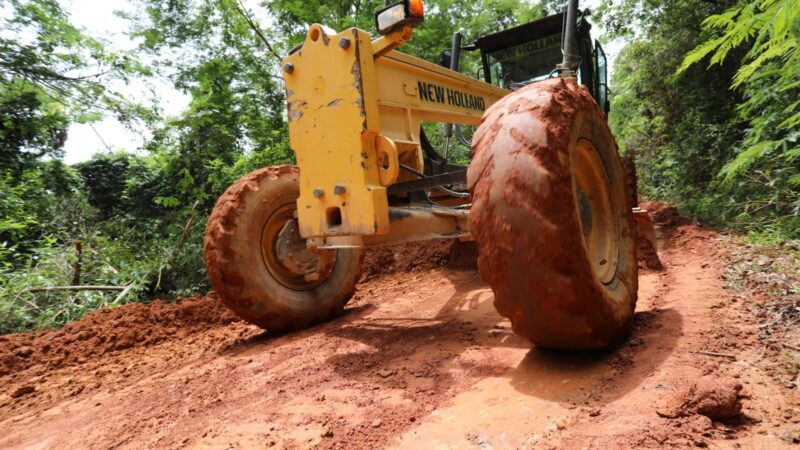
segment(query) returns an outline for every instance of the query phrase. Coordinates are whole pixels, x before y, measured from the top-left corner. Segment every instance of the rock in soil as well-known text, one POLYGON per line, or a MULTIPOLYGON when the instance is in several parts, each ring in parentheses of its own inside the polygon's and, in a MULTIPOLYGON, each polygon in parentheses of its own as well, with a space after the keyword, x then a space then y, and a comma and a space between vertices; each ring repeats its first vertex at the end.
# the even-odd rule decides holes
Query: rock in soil
POLYGON ((35 388, 33 386, 27 385, 18 388, 11 393, 11 397, 14 398, 18 398, 31 393, 35 392, 35 388))
POLYGON ((718 378, 704 377, 695 382, 689 382, 669 398, 656 410, 659 416, 669 418, 687 417, 695 414, 699 414, 718 421, 725 421, 736 417, 741 414, 742 408, 740 394, 743 386, 733 378, 718 378))

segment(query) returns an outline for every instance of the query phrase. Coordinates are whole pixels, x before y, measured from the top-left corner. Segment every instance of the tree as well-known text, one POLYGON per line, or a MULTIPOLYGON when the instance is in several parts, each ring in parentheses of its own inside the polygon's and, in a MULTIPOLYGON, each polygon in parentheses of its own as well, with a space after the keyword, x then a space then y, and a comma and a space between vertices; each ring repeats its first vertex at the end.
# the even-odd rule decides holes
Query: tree
POLYGON ((69 18, 56 0, 10 0, 9 14, 0 21, 0 28, 7 32, 0 36, 0 163, 4 169, 12 171, 16 178, 42 156, 60 157, 66 137, 66 129, 71 122, 87 122, 95 120, 105 113, 113 114, 126 122, 139 118, 151 118, 149 111, 126 100, 108 87, 112 80, 126 80, 137 74, 146 73, 130 55, 108 51, 101 42, 88 36, 70 23, 69 18))
POLYGON ((800 124, 800 46, 800 3, 795 0, 762 0, 741 3, 720 14, 711 15, 702 24, 711 35, 709 39, 687 54, 677 73, 682 73, 709 56, 709 68, 722 64, 739 48, 750 47, 740 63, 731 87, 744 89, 745 98, 740 106, 741 118, 750 124, 741 147, 742 151, 722 169, 726 182, 742 174, 753 165, 761 163, 767 155, 778 155, 769 166, 771 172, 793 186, 800 186, 800 174, 795 163, 800 157, 800 133, 797 129, 800 124))
POLYGON ((636 154, 644 195, 677 203, 685 212, 717 225, 739 226, 758 231, 772 230, 782 237, 800 236, 800 177, 797 164, 800 115, 798 108, 800 64, 797 42, 800 10, 797 0, 720 1, 686 0, 625 0, 621 2, 606 2, 600 12, 608 28, 629 41, 617 60, 612 86, 614 95, 610 120, 624 150, 636 154), (710 58, 708 68, 696 63, 710 58))
POLYGON ((694 0, 628 0, 620 2, 607 2, 597 11, 612 36, 624 39, 627 43, 616 60, 612 80, 612 102, 609 120, 623 152, 635 156, 638 168, 641 191, 648 198, 665 200, 680 205, 688 214, 701 214, 703 218, 724 221, 725 206, 715 195, 723 195, 716 185, 716 174, 731 158, 731 150, 741 138, 743 126, 737 119, 736 105, 738 98, 727 88, 736 70, 735 62, 742 57, 741 53, 733 55, 730 61, 709 71, 696 68, 676 76, 675 71, 682 63, 684 55, 704 39, 699 26, 708 15, 725 10, 731 3, 694 0))
POLYGON ((751 227, 776 230, 779 234, 790 237, 800 236, 800 133, 800 45, 800 3, 796 0, 761 0, 749 2, 741 2, 718 14, 711 15, 702 24, 708 38, 687 55, 677 73, 685 73, 710 56, 707 70, 732 62, 737 70, 730 84, 731 88, 742 95, 738 105, 738 118, 745 126, 742 140, 735 146, 733 155, 721 170, 722 186, 732 194, 738 215, 737 220, 751 227), (745 56, 737 58, 743 51, 745 56))
POLYGON ((165 157, 164 175, 173 183, 158 198, 167 204, 185 208, 200 200, 203 211, 208 211, 222 190, 242 173, 234 168, 250 167, 245 160, 253 159, 264 165, 286 162, 291 160, 284 117, 285 104, 281 77, 277 75, 280 59, 275 48, 249 11, 238 0, 192 1, 179 2, 156 0, 148 0, 138 14, 132 17, 133 25, 132 36, 143 38, 142 50, 152 57, 158 72, 169 77, 177 89, 192 96, 189 109, 176 118, 170 118, 154 132, 154 137, 146 146, 151 153, 165 157))
POLYGON ((25 260, 29 253, 44 241, 51 243, 51 236, 64 237, 57 231, 68 228, 58 216, 68 214, 51 206, 69 204, 73 200, 83 208, 82 186, 76 172, 60 163, 69 125, 76 122, 90 122, 110 113, 126 123, 153 118, 150 110, 131 102, 109 87, 115 82, 128 82, 131 77, 148 74, 131 55, 108 50, 103 43, 86 35, 84 31, 73 26, 57 0, 10 0, 0 21, 0 115, 0 181, 4 198, 0 207, 0 241, 4 250, 0 250, 0 264, 14 266, 25 260))
POLYGON ((66 130, 69 124, 69 119, 54 102, 50 102, 32 90, 21 89, 15 92, 0 85, 0 167, 12 174, 14 179, 18 179, 24 170, 33 166, 41 156, 60 156, 66 139, 66 130))

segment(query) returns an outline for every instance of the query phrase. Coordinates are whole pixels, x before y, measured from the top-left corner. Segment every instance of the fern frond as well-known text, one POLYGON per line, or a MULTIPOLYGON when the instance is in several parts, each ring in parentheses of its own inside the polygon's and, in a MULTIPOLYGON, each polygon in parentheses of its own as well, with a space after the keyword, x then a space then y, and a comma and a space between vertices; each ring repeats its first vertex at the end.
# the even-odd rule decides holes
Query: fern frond
POLYGON ((725 29, 734 25, 734 20, 740 13, 743 6, 737 5, 720 14, 712 15, 705 19, 702 24, 704 28, 713 29, 725 29))
POLYGON ((709 54, 717 49, 724 41, 723 36, 715 39, 707 41, 691 51, 685 56, 681 65, 678 69, 675 74, 678 75, 686 71, 689 67, 705 58, 709 54))
POLYGON ((791 82, 787 85, 783 86, 780 87, 780 91, 783 92, 800 87, 800 79, 794 79, 796 80, 791 82))
MULTIPOLYGON (((791 129, 795 127, 800 126, 800 112, 797 112, 778 124, 777 128, 784 129, 791 129)), ((793 104, 785 110, 787 112, 792 111, 796 111, 800 101, 793 104)))
POLYGON ((768 140, 756 144, 749 147, 738 155, 721 169, 720 174, 723 178, 723 183, 730 183, 734 178, 760 159, 767 154, 773 151, 781 143, 778 141, 768 140))
POLYGON ((800 147, 795 148, 791 149, 783 153, 783 157, 790 162, 795 159, 800 158, 800 147))
POLYGON ((753 60, 749 63, 741 67, 734 76, 732 88, 736 88, 751 78, 757 70, 763 66, 770 59, 783 56, 795 47, 793 42, 784 42, 779 44, 771 46, 765 50, 753 60))

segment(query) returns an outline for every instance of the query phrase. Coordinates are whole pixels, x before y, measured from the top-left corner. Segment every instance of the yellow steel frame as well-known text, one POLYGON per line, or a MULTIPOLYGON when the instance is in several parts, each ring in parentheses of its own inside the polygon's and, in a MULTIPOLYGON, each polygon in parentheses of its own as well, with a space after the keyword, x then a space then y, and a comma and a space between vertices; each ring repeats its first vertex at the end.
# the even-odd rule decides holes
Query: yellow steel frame
MULTIPOLYGON (((290 141, 300 169, 300 196, 297 202, 300 232, 303 237, 367 236, 371 242, 381 241, 380 235, 390 233, 390 212, 386 187, 409 178, 400 168, 401 162, 422 172, 423 164, 419 133, 421 122, 428 121, 478 125, 485 108, 506 95, 508 91, 394 50, 412 36, 410 27, 372 41, 368 32, 354 28, 338 33, 318 24, 311 26, 302 47, 282 61, 287 94, 290 141)), ((463 228, 463 217, 453 226, 463 228)))

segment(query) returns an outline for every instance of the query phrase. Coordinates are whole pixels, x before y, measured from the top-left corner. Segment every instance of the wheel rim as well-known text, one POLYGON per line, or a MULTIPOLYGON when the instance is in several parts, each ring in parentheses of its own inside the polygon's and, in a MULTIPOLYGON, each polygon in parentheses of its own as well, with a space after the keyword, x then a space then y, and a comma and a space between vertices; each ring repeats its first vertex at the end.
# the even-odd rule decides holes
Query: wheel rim
POLYGON ((296 203, 289 203, 275 210, 263 225, 260 244, 263 262, 270 273, 279 283, 288 288, 295 290, 311 290, 323 283, 330 275, 336 260, 336 250, 321 250, 313 252, 305 246, 305 240, 298 234, 296 226, 292 229, 287 227, 288 222, 295 220, 296 203), (283 242, 278 241, 283 238, 283 242))
POLYGON ((598 152, 591 142, 586 139, 580 139, 577 144, 574 157, 576 193, 576 202, 581 222, 583 241, 594 274, 601 283, 609 285, 614 279, 619 261, 619 243, 620 227, 619 218, 614 210, 609 177, 604 164, 598 152))

